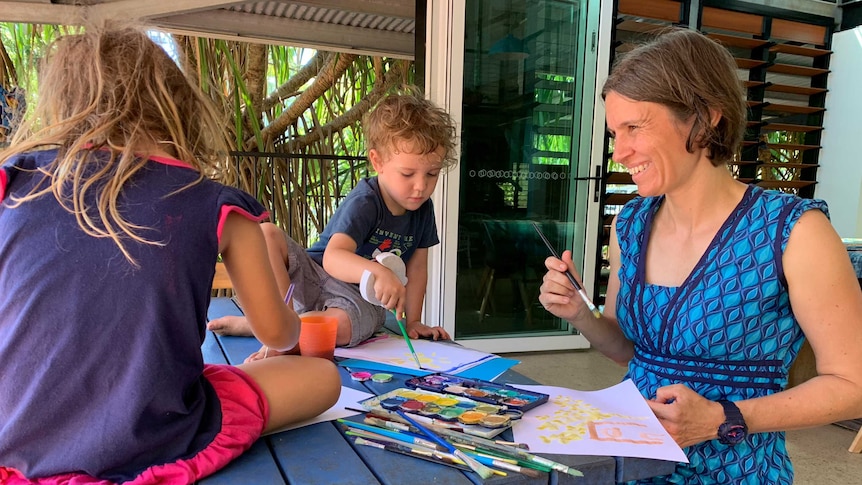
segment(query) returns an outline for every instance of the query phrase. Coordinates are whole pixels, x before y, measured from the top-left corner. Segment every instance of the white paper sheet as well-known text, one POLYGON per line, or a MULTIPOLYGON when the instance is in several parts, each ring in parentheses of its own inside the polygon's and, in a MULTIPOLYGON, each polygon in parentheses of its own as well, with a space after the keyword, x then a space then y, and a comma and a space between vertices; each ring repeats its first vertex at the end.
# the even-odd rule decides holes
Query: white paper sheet
POLYGON ((519 388, 549 395, 549 401, 525 413, 524 417, 513 424, 514 441, 528 444, 532 452, 559 454, 642 457, 688 463, 686 455, 661 425, 631 380, 627 380, 612 387, 597 391, 578 391, 565 388, 548 386, 512 385, 519 388))
MULTIPOLYGON (((462 371, 498 356, 454 345, 422 339, 412 339, 411 342, 423 369, 453 374, 462 371)), ((336 347, 335 352, 336 357, 359 359, 406 368, 415 369, 416 364, 403 337, 390 334, 382 334, 366 341, 357 346, 349 348, 336 347)))
POLYGON ((341 393, 339 398, 335 405, 316 417, 276 430, 267 434, 271 434, 298 428, 322 422, 334 420, 360 414, 359 412, 345 409, 347 407, 358 409, 362 409, 358 402, 365 400, 373 396, 372 394, 356 390, 350 387, 342 386, 341 393))

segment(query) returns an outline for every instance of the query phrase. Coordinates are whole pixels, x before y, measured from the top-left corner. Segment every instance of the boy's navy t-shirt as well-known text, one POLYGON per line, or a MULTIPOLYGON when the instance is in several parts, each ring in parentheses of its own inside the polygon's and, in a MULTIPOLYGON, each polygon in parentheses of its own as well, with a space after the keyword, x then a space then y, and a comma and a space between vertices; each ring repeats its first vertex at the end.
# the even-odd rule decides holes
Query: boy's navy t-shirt
POLYGON ((357 244, 356 254, 372 260, 380 252, 392 252, 400 256, 406 264, 416 249, 434 246, 439 242, 432 200, 428 200, 418 209, 399 216, 393 215, 386 206, 380 191, 377 176, 360 180, 337 209, 321 234, 320 239, 307 250, 311 258, 322 266, 323 254, 332 234, 343 233, 351 237, 357 244))

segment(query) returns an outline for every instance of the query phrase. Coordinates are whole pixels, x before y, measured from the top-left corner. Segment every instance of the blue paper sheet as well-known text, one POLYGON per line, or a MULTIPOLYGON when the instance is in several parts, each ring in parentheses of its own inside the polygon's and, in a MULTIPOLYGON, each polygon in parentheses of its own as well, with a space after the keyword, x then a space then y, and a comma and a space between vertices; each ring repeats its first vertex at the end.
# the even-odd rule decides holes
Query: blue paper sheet
MULTIPOLYGON (((455 374, 464 377, 492 381, 507 370, 520 362, 520 361, 513 359, 497 357, 455 374)), ((339 366, 348 367, 352 370, 369 370, 392 373, 404 374, 414 376, 422 376, 434 373, 433 372, 413 368, 403 367, 357 359, 347 359, 337 362, 339 366)))

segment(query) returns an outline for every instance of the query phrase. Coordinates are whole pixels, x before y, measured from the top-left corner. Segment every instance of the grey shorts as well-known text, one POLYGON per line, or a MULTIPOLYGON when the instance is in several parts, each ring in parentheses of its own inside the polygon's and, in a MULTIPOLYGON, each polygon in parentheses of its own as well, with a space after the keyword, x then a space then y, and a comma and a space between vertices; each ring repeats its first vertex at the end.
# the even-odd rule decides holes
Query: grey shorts
POLYGON ((382 328, 386 318, 386 309, 368 302, 360 294, 358 285, 344 282, 331 276, 309 256, 305 249, 285 234, 288 250, 289 277, 295 285, 293 296, 294 308, 299 315, 311 311, 323 311, 329 308, 338 308, 346 312, 351 322, 351 340, 347 346, 352 347, 369 338, 382 328))

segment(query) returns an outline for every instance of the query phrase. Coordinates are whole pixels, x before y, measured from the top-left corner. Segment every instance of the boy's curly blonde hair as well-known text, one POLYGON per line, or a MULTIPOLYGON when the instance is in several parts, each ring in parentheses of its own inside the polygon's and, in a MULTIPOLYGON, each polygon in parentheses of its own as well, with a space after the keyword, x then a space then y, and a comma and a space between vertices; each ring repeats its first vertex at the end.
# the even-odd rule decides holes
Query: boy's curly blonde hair
POLYGON ((456 130, 455 124, 447 112, 422 96, 417 90, 411 90, 404 93, 387 95, 364 117, 363 126, 368 150, 375 149, 384 153, 396 153, 404 143, 412 147, 412 153, 425 155, 437 151, 440 147, 444 148, 442 166, 444 170, 453 167, 457 162, 455 150, 456 130))

